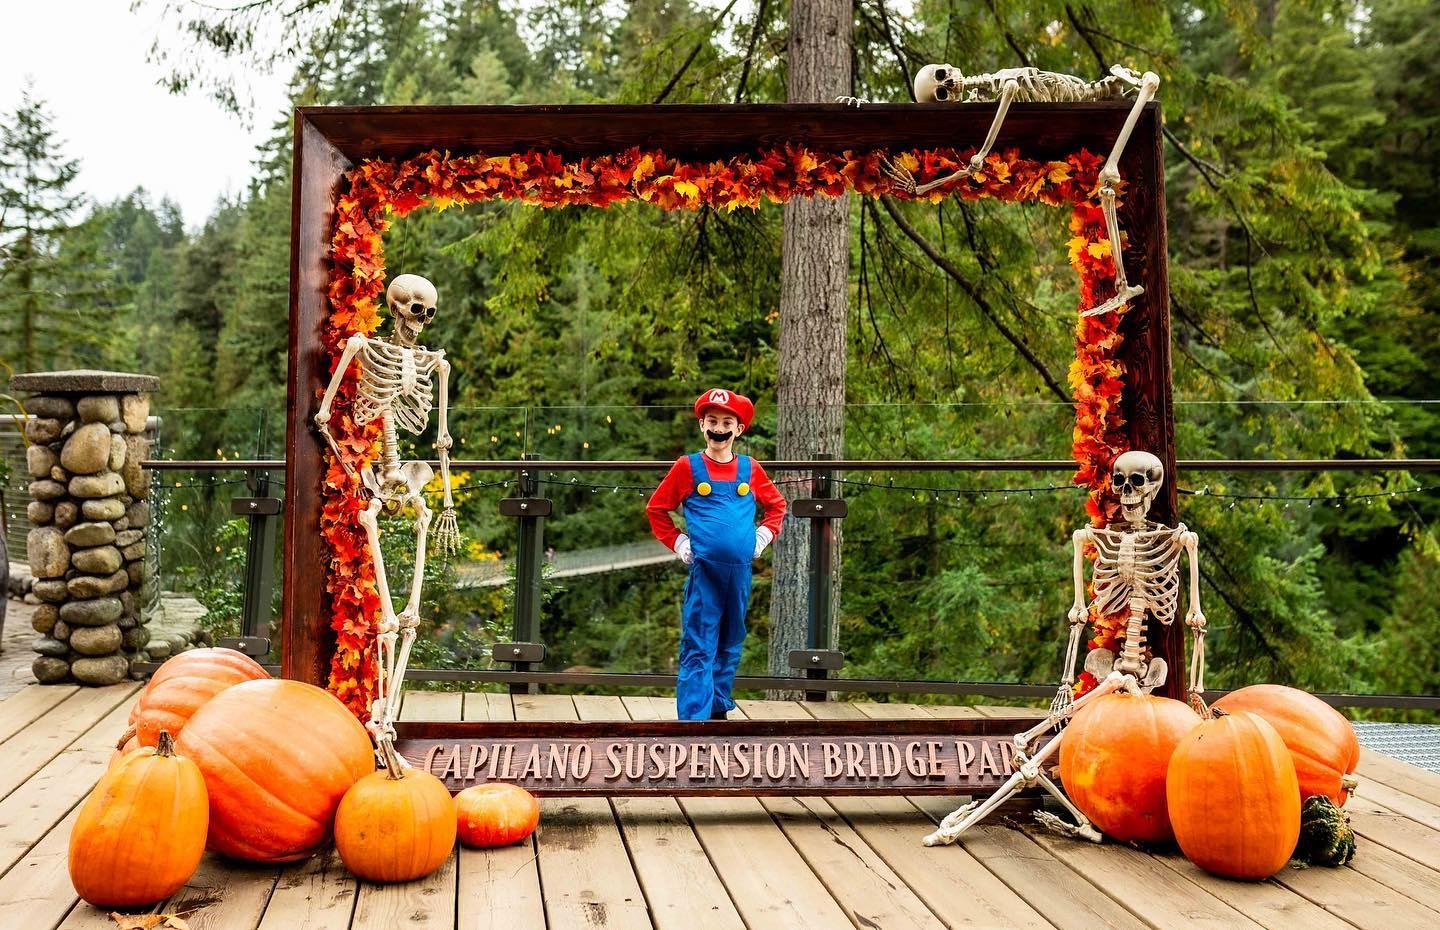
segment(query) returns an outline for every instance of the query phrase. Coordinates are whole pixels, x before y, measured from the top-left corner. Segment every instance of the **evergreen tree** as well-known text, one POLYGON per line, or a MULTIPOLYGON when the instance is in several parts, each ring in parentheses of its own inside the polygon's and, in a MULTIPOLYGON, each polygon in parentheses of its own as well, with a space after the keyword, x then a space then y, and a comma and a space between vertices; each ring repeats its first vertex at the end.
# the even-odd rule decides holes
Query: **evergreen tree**
POLYGON ((14 365, 21 370, 62 367, 88 360, 94 362, 105 337, 103 326, 85 318, 85 309, 95 296, 93 267, 97 228, 71 220, 85 198, 71 189, 79 170, 79 161, 65 158, 45 105, 27 88, 22 93, 20 105, 0 129, 0 334, 14 365))

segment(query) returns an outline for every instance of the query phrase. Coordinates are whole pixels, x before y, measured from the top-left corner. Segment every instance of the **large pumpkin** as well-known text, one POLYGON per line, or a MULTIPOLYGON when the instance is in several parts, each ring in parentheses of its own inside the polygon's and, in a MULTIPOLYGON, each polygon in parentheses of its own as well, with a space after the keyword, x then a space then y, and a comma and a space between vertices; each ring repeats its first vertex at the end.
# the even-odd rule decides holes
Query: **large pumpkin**
POLYGON ((333 695, 319 688, 295 681, 271 679, 241 683, 222 692, 196 711, 178 740, 180 752, 195 761, 205 776, 210 802, 209 849, 226 856, 261 862, 285 862, 305 857, 328 838, 339 803, 347 790, 374 768, 371 742, 363 726, 333 695))
POLYGON ((1327 796, 1336 806, 1343 806, 1358 783, 1353 775, 1358 765, 1360 749, 1357 736, 1351 723, 1335 709, 1309 693, 1285 686, 1260 683, 1234 691, 1215 702, 1214 708, 1228 713, 1249 712, 1260 716, 1273 726, 1291 753, 1296 771, 1301 799, 1319 795, 1327 796))
POLYGON ((335 845, 344 863, 356 876, 376 882, 401 882, 420 878, 440 868, 454 848, 457 829, 456 805, 445 785, 431 773, 399 766, 391 754, 392 768, 374 772, 356 782, 343 797, 335 817, 335 845))
POLYGON ((1300 799, 1293 758, 1275 729, 1261 717, 1243 711, 1205 721, 1182 740, 1171 759, 1167 784, 1168 809, 1177 842, 1185 855, 1201 868, 1226 877, 1257 880, 1268 878, 1285 866, 1296 846, 1300 833, 1300 799))
POLYGON ((1073 802, 1103 833, 1123 842, 1163 843, 1173 838, 1166 806, 1166 771, 1172 751, 1182 738, 1200 722, 1197 714, 1183 702, 1152 695, 1136 697, 1124 692, 1105 695, 1082 706, 1064 731, 1060 752, 1060 771, 1065 790, 1073 802))
POLYGON ((82 807, 70 835, 68 870, 77 894, 91 905, 110 908, 145 906, 171 896, 189 880, 204 853, 208 813, 206 785, 195 763, 174 754, 169 734, 161 732, 158 748, 143 747, 127 755, 103 776, 82 807))
POLYGON ((131 722, 141 745, 155 746, 161 728, 177 738, 192 715, 202 706, 221 692, 241 682, 269 678, 266 670, 251 658, 233 649, 217 647, 191 650, 169 659, 157 670, 136 702, 131 715, 131 722))
POLYGON ((540 811, 537 799, 526 790, 514 784, 499 782, 492 782, 472 786, 461 791, 455 798, 458 817, 458 835, 462 844, 468 847, 483 848, 508 845, 521 841, 532 834, 538 824, 540 811))

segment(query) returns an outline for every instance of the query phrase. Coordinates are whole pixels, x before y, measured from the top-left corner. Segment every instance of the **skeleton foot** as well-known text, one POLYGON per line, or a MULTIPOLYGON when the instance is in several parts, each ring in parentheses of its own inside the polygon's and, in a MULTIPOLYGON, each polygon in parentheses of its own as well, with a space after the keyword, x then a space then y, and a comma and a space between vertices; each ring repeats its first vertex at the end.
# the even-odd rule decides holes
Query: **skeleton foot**
POLYGON ((953 844, 963 832, 960 828, 961 824, 981 805, 982 801, 973 801, 948 814, 941 822, 937 829, 923 838, 922 843, 928 847, 953 844))
POLYGON ((1083 311, 1080 315, 1084 317, 1093 317, 1118 310, 1128 304, 1130 300, 1144 293, 1144 288, 1138 285, 1127 285, 1120 290, 1114 296, 1093 308, 1083 311))
POLYGON ((910 196, 916 195, 917 185, 912 173, 886 156, 881 156, 880 167, 883 174, 890 179, 895 190, 910 196))
POLYGON ((444 558, 459 551, 461 540, 455 511, 453 507, 446 507, 442 511, 435 525, 434 536, 437 553, 444 558))
POLYGON ((1101 843, 1104 836, 1089 823, 1079 824, 1070 824, 1054 814, 1047 812, 1037 812, 1035 816, 1036 820, 1052 832, 1068 837, 1087 840, 1096 843, 1101 843))

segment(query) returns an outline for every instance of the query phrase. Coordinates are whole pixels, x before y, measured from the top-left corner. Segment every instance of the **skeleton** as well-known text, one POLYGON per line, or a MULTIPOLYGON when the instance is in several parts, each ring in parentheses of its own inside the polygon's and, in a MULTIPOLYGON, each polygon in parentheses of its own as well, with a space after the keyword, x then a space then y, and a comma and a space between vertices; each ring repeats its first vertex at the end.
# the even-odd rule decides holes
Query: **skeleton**
MULTIPOLYGON (((1002 125, 1012 102, 1086 102, 1121 98, 1135 89, 1135 99, 1109 156, 1098 175, 1100 195, 1115 272, 1116 295, 1081 314, 1092 317, 1119 309, 1144 292, 1142 287, 1128 283, 1123 265, 1120 231, 1116 211, 1116 184, 1122 179, 1117 166, 1144 106, 1155 97, 1160 78, 1151 71, 1139 76, 1123 66, 1113 66, 1106 77, 1092 83, 1075 76, 1028 67, 967 76, 950 64, 926 65, 914 77, 914 94, 918 102, 973 101, 998 100, 998 107, 982 146, 971 158, 966 168, 919 186, 909 171, 887 159, 881 163, 884 171, 904 193, 918 196, 967 176, 978 177, 1002 125)), ((847 96, 840 101, 859 105, 860 100, 847 96)))
POLYGON ((1198 537, 1181 523, 1173 528, 1148 520, 1148 512, 1164 480, 1163 463, 1151 453, 1130 451, 1118 456, 1112 468, 1112 486, 1120 498, 1123 521, 1102 529, 1084 527, 1074 532, 1074 603, 1068 615, 1070 628, 1063 676, 1047 717, 1034 727, 1014 737, 1018 769, 992 797, 959 808, 944 819, 937 830, 923 838, 926 846, 951 843, 1022 787, 1042 786, 1076 819, 1074 825, 1044 811, 1035 816, 1057 832, 1098 842, 1103 837, 1043 771, 1044 764, 1059 751, 1066 732, 1060 731, 1037 752, 1036 744, 1050 729, 1061 727, 1080 706, 1121 689, 1137 697, 1165 684, 1167 664, 1146 651, 1144 632, 1147 621, 1170 625, 1177 615, 1180 583, 1180 555, 1185 553, 1189 567, 1189 602, 1185 620, 1193 639, 1188 692, 1192 705, 1203 712, 1205 619, 1199 601, 1198 537), (1072 703, 1077 648, 1091 612, 1100 617, 1125 612, 1128 616, 1120 654, 1098 649, 1091 652, 1085 666, 1099 681, 1097 687, 1072 703), (1091 580, 1093 599, 1085 604, 1084 553, 1087 546, 1095 547, 1095 564, 1091 580))
POLYGON ((382 617, 377 632, 377 686, 368 727, 386 758, 396 758, 387 749, 395 734, 394 723, 406 667, 416 633, 431 514, 422 493, 435 474, 425 461, 401 462, 397 429, 418 435, 425 430, 432 405, 433 376, 438 376, 438 430, 436 444, 444 488, 443 508, 435 529, 435 543, 442 556, 457 549, 460 540, 450 482, 449 451, 453 444, 447 421, 449 364, 442 351, 428 349, 416 342, 424 326, 434 318, 438 295, 430 280, 406 273, 392 280, 385 297, 395 327, 388 337, 369 337, 357 334, 350 337, 313 420, 347 473, 360 481, 369 505, 357 516, 366 533, 368 546, 375 568, 382 617), (353 360, 358 366, 358 385, 351 416, 358 427, 375 421, 381 425, 382 449, 378 462, 358 475, 341 452, 329 428, 331 404, 353 360), (416 559, 408 602, 396 616, 380 546, 378 517, 400 515, 408 506, 415 512, 416 559))

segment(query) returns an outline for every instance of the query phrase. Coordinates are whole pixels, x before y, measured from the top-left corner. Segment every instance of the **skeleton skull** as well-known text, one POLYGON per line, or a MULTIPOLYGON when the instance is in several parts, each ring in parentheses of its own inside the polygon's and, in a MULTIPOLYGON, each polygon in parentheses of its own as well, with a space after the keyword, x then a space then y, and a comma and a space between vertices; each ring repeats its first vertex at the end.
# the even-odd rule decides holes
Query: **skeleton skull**
POLYGON ((414 345, 423 327, 433 320, 436 312, 437 292, 433 284, 424 277, 411 274, 401 274, 394 278, 386 292, 387 304, 391 312, 397 338, 402 344, 414 345))
POLYGON ((959 98, 959 85, 964 76, 959 69, 947 64, 931 64, 921 68, 914 79, 913 86, 915 97, 918 102, 953 101, 959 98))
POLYGON ((1160 459, 1151 453, 1140 451, 1128 451, 1117 457, 1112 467, 1112 489, 1118 494, 1126 519, 1132 522, 1143 520, 1147 515, 1152 503, 1164 480, 1164 467, 1160 459))

